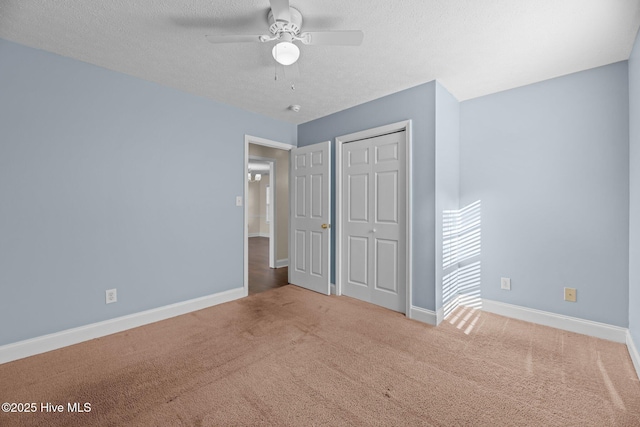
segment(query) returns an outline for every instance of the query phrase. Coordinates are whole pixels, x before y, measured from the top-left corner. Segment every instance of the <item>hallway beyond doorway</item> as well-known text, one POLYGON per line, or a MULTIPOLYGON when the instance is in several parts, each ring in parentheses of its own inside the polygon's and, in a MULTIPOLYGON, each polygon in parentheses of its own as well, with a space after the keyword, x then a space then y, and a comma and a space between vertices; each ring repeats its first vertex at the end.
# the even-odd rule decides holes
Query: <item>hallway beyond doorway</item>
POLYGON ((249 294, 256 294, 271 289, 280 287, 288 284, 288 267, 285 267, 273 269, 269 267, 269 238, 263 237, 252 237, 248 239, 249 243, 249 261, 248 265, 249 275, 248 281, 249 287, 249 294))

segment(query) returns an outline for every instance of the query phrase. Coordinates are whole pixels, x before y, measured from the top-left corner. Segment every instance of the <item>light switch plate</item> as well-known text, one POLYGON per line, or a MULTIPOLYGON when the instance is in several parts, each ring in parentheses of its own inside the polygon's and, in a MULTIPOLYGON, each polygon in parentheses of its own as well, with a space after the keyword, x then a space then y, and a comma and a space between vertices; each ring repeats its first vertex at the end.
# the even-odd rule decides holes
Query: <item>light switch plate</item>
POLYGON ((501 277, 501 289, 506 290, 511 290, 511 287, 510 278, 501 277))
POLYGON ((236 196, 236 206, 242 206, 243 204, 242 196, 236 196))

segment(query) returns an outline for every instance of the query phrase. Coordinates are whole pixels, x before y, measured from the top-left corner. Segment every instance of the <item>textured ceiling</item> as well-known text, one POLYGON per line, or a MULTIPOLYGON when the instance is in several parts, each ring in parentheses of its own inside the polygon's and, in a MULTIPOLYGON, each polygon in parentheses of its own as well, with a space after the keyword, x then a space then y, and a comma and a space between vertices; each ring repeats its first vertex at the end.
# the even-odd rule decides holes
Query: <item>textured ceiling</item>
POLYGON ((406 0, 402 1, 292 0, 291 5, 301 11, 303 18, 302 31, 359 29, 364 31, 364 43, 357 47, 300 46, 301 59, 292 67, 276 67, 270 53, 271 44, 212 45, 206 41, 204 34, 238 33, 255 34, 267 33, 268 0, 221 1, 215 0, 188 0, 165 2, 154 0, 0 0, 0 38, 63 55, 293 123, 302 123, 406 88, 437 79, 461 101, 590 68, 628 59, 640 21, 640 0, 406 0), (291 104, 301 104, 299 114, 286 109, 291 104))

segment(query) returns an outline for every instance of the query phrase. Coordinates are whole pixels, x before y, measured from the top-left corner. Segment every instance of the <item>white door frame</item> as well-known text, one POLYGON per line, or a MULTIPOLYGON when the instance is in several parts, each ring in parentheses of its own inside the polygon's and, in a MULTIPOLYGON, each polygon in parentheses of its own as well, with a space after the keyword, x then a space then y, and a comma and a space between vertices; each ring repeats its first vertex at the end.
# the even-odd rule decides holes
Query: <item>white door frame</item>
POLYGON ((336 295, 342 295, 342 226, 341 222, 343 210, 342 201, 342 190, 343 178, 342 168, 343 144, 354 141, 378 136, 394 132, 405 131, 406 145, 406 189, 406 233, 405 237, 406 251, 406 304, 405 311, 406 317, 411 318, 412 296, 412 224, 411 220, 412 204, 411 190, 412 186, 412 148, 411 119, 342 136, 336 138, 336 160, 335 164, 336 184, 336 225, 336 259, 336 269, 335 273, 336 285, 336 295))
POLYGON ((275 191, 275 184, 276 176, 275 178, 276 159, 264 157, 249 155, 249 161, 257 161, 269 164, 269 183, 271 200, 270 200, 268 216, 270 218, 269 225, 269 268, 276 268, 276 258, 275 251, 277 246, 276 243, 277 234, 276 236, 275 211, 276 196, 275 191))
MULTIPOLYGON (((243 207, 244 227, 243 231, 244 241, 244 259, 243 263, 244 273, 243 282, 244 296, 248 296, 248 210, 246 200, 248 193, 248 189, 247 172, 249 156, 249 143, 289 151, 296 146, 263 138, 253 136, 245 134, 244 143, 244 161, 243 174, 244 190, 243 201, 244 209, 243 207)), ((275 241, 275 227, 272 230, 270 226, 270 232, 274 232, 272 241, 275 241)), ((275 214, 272 218, 272 223, 275 225, 275 214)), ((275 188, 272 188, 272 195, 275 191, 275 188)), ((275 174, 275 170, 271 172, 275 174)))

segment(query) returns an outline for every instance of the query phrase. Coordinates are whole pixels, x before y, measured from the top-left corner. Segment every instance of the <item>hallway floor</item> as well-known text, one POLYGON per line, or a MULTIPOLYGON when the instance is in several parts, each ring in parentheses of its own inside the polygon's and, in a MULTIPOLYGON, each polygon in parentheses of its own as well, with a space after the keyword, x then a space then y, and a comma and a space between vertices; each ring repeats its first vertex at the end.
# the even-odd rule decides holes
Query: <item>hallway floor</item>
POLYGON ((288 267, 273 269, 269 267, 269 238, 263 237, 252 237, 248 239, 249 241, 249 262, 248 260, 249 274, 248 280, 249 284, 249 294, 256 294, 271 289, 277 288, 288 284, 288 267))

